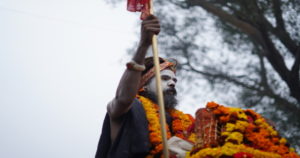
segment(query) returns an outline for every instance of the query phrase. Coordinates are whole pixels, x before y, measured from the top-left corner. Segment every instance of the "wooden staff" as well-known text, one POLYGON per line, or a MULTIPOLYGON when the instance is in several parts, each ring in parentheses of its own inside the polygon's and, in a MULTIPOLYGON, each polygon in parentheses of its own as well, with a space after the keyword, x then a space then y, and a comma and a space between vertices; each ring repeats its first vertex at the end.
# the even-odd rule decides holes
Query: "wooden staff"
MULTIPOLYGON (((152 43, 153 58, 154 62, 156 83, 156 90, 158 99, 159 109, 160 119, 162 138, 163 148, 163 152, 164 158, 169 158, 169 151, 168 149, 167 138, 166 123, 165 110, 163 94, 162 87, 161 88, 160 66, 158 53, 157 42, 157 36, 153 34, 152 43)), ((154 13, 153 6, 153 2, 154 1, 150 0, 150 14, 154 15, 152 14, 154 13)))

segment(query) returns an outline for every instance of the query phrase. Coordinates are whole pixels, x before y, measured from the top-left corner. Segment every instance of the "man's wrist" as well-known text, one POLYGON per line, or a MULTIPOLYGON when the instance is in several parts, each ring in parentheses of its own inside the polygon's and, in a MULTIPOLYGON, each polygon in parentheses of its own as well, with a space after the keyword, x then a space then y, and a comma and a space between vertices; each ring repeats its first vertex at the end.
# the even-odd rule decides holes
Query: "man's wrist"
POLYGON ((141 40, 139 44, 140 47, 145 47, 146 48, 150 47, 151 43, 152 45, 151 39, 150 41, 148 40, 141 40))

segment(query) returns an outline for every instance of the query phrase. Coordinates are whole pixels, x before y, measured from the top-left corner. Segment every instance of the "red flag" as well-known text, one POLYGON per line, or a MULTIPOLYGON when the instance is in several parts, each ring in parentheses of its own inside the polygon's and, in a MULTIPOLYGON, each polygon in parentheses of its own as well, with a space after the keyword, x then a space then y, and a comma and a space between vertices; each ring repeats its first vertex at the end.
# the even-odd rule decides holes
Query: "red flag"
POLYGON ((150 15, 150 0, 128 0, 127 5, 127 10, 133 12, 142 12, 141 17, 142 21, 143 20, 148 16, 150 15))

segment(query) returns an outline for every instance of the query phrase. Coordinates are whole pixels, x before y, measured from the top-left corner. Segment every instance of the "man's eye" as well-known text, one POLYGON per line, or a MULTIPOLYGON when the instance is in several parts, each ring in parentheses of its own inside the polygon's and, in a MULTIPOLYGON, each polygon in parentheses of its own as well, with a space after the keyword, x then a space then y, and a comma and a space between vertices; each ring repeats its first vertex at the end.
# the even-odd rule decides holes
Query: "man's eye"
POLYGON ((175 83, 177 83, 177 79, 175 78, 173 79, 175 83))
POLYGON ((169 80, 171 78, 167 76, 162 76, 162 80, 169 80))

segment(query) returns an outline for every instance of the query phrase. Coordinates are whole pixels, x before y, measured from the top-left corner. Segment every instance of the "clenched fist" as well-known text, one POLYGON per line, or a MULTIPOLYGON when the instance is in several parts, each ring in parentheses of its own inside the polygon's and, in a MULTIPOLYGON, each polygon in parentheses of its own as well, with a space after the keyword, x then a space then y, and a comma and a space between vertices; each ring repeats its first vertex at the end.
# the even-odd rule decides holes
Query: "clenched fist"
POLYGON ((159 34, 160 30, 160 25, 159 21, 157 17, 153 15, 149 15, 145 20, 144 19, 141 25, 141 43, 147 45, 151 45, 153 35, 156 34, 156 35, 159 34))

